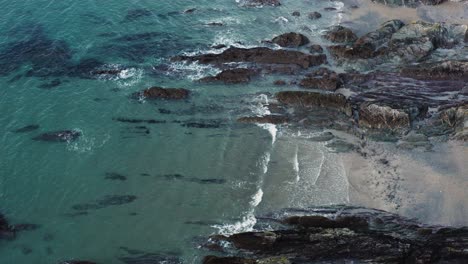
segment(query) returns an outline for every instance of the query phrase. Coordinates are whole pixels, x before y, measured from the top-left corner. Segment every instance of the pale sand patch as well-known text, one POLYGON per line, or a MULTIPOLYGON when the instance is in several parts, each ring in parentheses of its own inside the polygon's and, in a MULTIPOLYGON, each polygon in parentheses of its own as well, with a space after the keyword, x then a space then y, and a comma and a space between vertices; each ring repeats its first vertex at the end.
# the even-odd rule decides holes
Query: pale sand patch
POLYGON ((355 204, 390 211, 409 217, 414 217, 426 223, 448 225, 468 225, 468 147, 461 142, 451 142, 434 146, 434 151, 429 152, 400 150, 390 144, 370 143, 368 149, 370 155, 365 158, 356 153, 345 154, 343 158, 350 186, 349 191, 351 204, 355 204))
POLYGON ((346 8, 342 18, 342 24, 354 29, 357 34, 361 35, 377 28, 383 23, 389 20, 395 19, 399 19, 407 23, 414 21, 421 20, 429 22, 442 22, 452 24, 468 24, 468 2, 446 2, 440 5, 434 6, 421 6, 416 8, 400 7, 390 7, 385 5, 374 3, 369 0, 344 0, 346 8), (349 8, 354 5, 358 5, 358 8, 349 8))

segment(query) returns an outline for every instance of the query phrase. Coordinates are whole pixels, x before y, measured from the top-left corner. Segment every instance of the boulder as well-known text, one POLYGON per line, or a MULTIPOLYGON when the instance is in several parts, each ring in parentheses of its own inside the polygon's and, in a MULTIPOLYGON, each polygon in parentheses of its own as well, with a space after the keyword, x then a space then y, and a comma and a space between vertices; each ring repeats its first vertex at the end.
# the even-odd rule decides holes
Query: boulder
POLYGON ((292 14, 292 16, 297 16, 298 17, 302 14, 298 11, 294 11, 292 14))
POLYGON ((236 68, 238 69, 233 69, 225 70, 215 76, 206 77, 201 79, 200 80, 200 81, 205 82, 214 82, 219 81, 223 82, 227 84, 231 84, 246 83, 250 81, 252 77, 259 74, 258 70, 253 69, 241 68, 236 68))
POLYGON ((139 99, 142 98, 154 100, 154 99, 169 100, 181 100, 186 99, 190 96, 190 91, 186 89, 180 88, 166 88, 156 87, 152 87, 139 92, 137 92, 132 94, 131 97, 135 99, 139 99))
POLYGON ((401 109, 395 109, 389 106, 384 105, 380 105, 376 103, 365 103, 360 106, 359 111, 359 120, 358 122, 361 127, 376 129, 391 129, 410 128, 410 115, 405 111, 401 109))
POLYGON ((295 48, 305 45, 309 43, 309 39, 305 36, 303 34, 291 32, 290 33, 286 33, 278 36, 272 39, 272 42, 282 47, 295 48))
POLYGON ((311 45, 310 48, 310 52, 313 53, 323 53, 323 49, 320 45, 314 44, 315 45, 311 45))
POLYGON ((343 84, 339 77, 337 73, 326 68, 320 68, 305 76, 305 78, 300 81, 299 86, 306 88, 326 90, 330 91, 334 91, 338 89, 343 84))
POLYGON ((353 33, 351 29, 341 26, 334 26, 327 30, 327 31, 323 37, 328 40, 335 43, 351 43, 357 40, 357 36, 353 33))
POLYGON ((205 54, 194 56, 178 56, 171 59, 174 61, 179 61, 183 60, 188 61, 197 61, 203 64, 219 64, 237 62, 245 62, 263 64, 282 64, 297 65, 303 68, 320 65, 326 62, 326 56, 322 54, 318 55, 312 55, 303 53, 298 51, 284 50, 274 50, 264 47, 260 47, 247 49, 243 48, 231 47, 219 54, 205 54))

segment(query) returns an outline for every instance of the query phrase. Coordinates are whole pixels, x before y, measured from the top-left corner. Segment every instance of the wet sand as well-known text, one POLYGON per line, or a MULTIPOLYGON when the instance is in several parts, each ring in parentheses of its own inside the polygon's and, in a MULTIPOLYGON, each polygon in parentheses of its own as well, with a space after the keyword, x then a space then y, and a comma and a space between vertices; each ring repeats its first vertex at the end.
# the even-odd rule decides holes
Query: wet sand
POLYGON ((380 209, 400 214, 404 216, 417 218, 425 223, 458 226, 468 225, 468 191, 468 148, 461 142, 453 141, 435 146, 432 151, 426 152, 419 150, 402 150, 390 144, 372 143, 366 148, 370 155, 366 158, 356 153, 345 154, 343 158, 349 182, 350 203, 380 209))
POLYGON ((384 22, 394 19, 399 19, 407 23, 414 21, 421 20, 429 22, 440 22, 456 24, 468 24, 468 2, 446 2, 440 5, 434 6, 426 6, 422 5, 416 8, 402 7, 390 7, 385 5, 374 3, 369 0, 346 0, 344 1, 346 9, 342 19, 342 24, 352 28, 356 31, 357 34, 361 35, 375 29, 384 22), (356 5, 359 8, 351 8, 356 5))

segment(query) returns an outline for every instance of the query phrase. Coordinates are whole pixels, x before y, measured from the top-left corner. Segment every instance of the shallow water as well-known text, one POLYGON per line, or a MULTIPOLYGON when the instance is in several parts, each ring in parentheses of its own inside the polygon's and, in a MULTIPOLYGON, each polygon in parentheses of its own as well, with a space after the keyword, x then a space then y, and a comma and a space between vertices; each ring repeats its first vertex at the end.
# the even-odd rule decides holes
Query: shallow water
POLYGON ((38 230, 21 233, 15 241, 0 241, 0 263, 54 263, 67 259, 87 259, 102 263, 121 263, 116 259, 129 254, 124 248, 177 256, 187 263, 197 262, 205 253, 196 245, 210 234, 251 230, 255 223, 255 215, 282 208, 345 203, 350 202, 345 165, 340 155, 321 142, 308 140, 320 131, 299 131, 273 126, 240 125, 234 121, 240 116, 264 113, 273 93, 283 88, 272 86, 272 78, 263 78, 246 85, 201 84, 194 80, 219 71, 211 67, 174 63, 166 70, 159 70, 173 54, 206 52, 215 44, 255 46, 262 40, 269 39, 281 32, 300 31, 319 44, 321 30, 342 20, 340 13, 321 11, 323 19, 312 22, 307 19, 306 12, 333 6, 340 10, 341 2, 286 1, 278 8, 239 8, 235 1, 119 1, 35 1, 0 1, 4 14, 0 19, 0 113, 0 147, 2 154, 0 161, 0 210, 13 223, 33 223, 41 226, 38 230), (190 100, 179 102, 155 102, 131 100, 129 94, 152 86, 185 87, 194 93, 190 100), (33 141, 33 137, 45 132, 73 128, 83 135, 74 142, 56 143, 33 141), (89 72, 84 59, 93 59, 100 62, 86 62, 104 68, 126 68, 119 76, 92 79, 83 77, 89 72), (111 204, 86 210, 72 209, 74 205, 94 205, 109 195, 136 195, 135 201, 119 205, 111 204), (147 124, 118 122, 118 119, 152 119, 165 122, 147 124), (39 125, 39 129, 18 133, 12 132, 33 123, 39 125), (186 127, 186 122, 212 124, 207 128, 186 127), (294 10, 301 10, 305 14, 298 18, 290 15, 294 10), (113 175, 125 180, 106 179, 106 175, 113 175), (212 22, 221 22, 224 26, 207 26, 212 22), (182 12, 195 7, 194 13, 182 12))

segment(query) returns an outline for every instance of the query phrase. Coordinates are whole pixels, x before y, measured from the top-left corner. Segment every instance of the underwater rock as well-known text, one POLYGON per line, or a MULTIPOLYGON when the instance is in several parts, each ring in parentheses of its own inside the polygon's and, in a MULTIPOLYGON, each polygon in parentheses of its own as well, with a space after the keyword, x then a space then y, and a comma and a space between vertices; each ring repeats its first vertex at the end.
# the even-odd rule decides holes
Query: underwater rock
POLYGON ((72 209, 79 211, 91 210, 95 210, 104 208, 112 206, 124 205, 125 204, 131 203, 137 199, 137 196, 133 195, 108 195, 97 200, 93 203, 80 204, 74 205, 73 204, 72 209))
POLYGON ((464 263, 468 258, 468 228, 447 228, 423 225, 413 220, 408 219, 383 211, 356 207, 338 206, 332 206, 297 210, 292 209, 273 214, 272 221, 277 221, 280 225, 276 224, 273 231, 264 231, 248 232, 226 236, 211 236, 207 248, 217 248, 212 245, 224 245, 228 242, 228 251, 235 256, 225 257, 207 256, 203 262, 213 264, 218 263, 228 264, 233 263, 313 263, 317 262, 332 263, 340 263, 352 259, 361 263, 432 263, 436 260, 441 263, 464 263))
POLYGON ((61 85, 61 83, 60 79, 53 79, 55 80, 50 81, 52 82, 46 83, 39 85, 39 88, 44 89, 51 89, 61 85))
POLYGON ((156 87, 152 87, 145 90, 138 92, 135 93, 131 95, 131 98, 138 99, 142 98, 154 100, 154 99, 169 100, 181 100, 186 99, 190 96, 190 91, 186 89, 180 88, 166 88, 156 87))
POLYGON ((68 142, 73 141, 77 139, 81 136, 81 132, 74 130, 63 130, 61 131, 57 131, 44 133, 38 136, 33 138, 33 140, 37 141, 58 142, 68 142))
POLYGON ((242 117, 236 120, 241 123, 254 123, 263 124, 267 123, 274 124, 284 124, 289 122, 289 118, 284 116, 276 115, 268 115, 264 116, 246 117, 242 117))
POLYGON ((19 128, 15 130, 12 131, 15 133, 24 133, 33 131, 39 129, 40 126, 35 124, 31 124, 33 125, 28 125, 21 128, 19 128))
POLYGON ((286 81, 282 80, 277 80, 273 82, 274 85, 279 86, 283 86, 287 85, 286 81))
POLYGON ((154 124, 162 124, 167 122, 164 120, 146 119, 127 118, 121 117, 116 117, 118 118, 113 118, 114 121, 122 122, 123 123, 130 123, 137 124, 141 123, 154 124))
POLYGON ((112 180, 116 180, 123 181, 127 180, 127 177, 118 173, 112 172, 107 172, 105 175, 105 179, 112 180))
POLYGON ((282 47, 293 48, 297 48, 301 46, 305 45, 309 43, 309 39, 305 36, 303 34, 292 32, 288 33, 287 33, 279 35, 272 39, 272 42, 282 47))
POLYGON ((373 2, 390 6, 402 6, 415 8, 421 5, 438 5, 446 1, 447 0, 372 0, 373 2))
POLYGON ((4 216, 0 213, 0 239, 14 239, 16 234, 4 216))
POLYGON ((250 81, 252 77, 259 74, 259 71, 258 71, 254 69, 240 68, 236 68, 238 69, 232 69, 224 70, 220 73, 215 76, 203 77, 205 78, 200 79, 200 81, 205 82, 223 81, 226 84, 231 84, 246 83, 250 81))
POLYGON ((126 15, 124 19, 124 22, 130 22, 141 19, 141 18, 148 17, 153 15, 153 12, 147 9, 130 9, 132 10, 128 10, 126 15))
POLYGON ((291 15, 294 16, 298 17, 302 15, 301 14, 299 11, 294 11, 294 13, 293 11, 291 15))
POLYGON ((194 56, 178 56, 171 59, 174 61, 179 61, 183 60, 192 61, 197 61, 203 64, 219 64, 235 62, 248 62, 262 64, 286 64, 297 65, 303 68, 320 65, 326 62, 326 56, 321 54, 319 55, 312 55, 303 53, 298 51, 284 50, 273 50, 268 48, 260 47, 247 49, 234 47, 231 47, 219 54, 205 54, 194 56))
POLYGON ((357 36, 353 33, 351 29, 341 26, 334 26, 327 30, 327 31, 323 37, 328 40, 335 43, 346 43, 353 42, 357 40, 357 36))
POLYGON ((208 128, 206 129, 220 128, 226 125, 221 122, 222 121, 213 120, 211 121, 209 120, 207 121, 200 122, 196 121, 188 121, 181 124, 181 126, 189 128, 208 128))
POLYGON ((120 249, 127 253, 117 258, 122 262, 126 264, 150 264, 157 263, 174 264, 178 264, 182 263, 181 259, 179 258, 177 253, 172 252, 164 253, 151 253, 124 247, 120 247, 120 249))
POLYGON ((316 20, 321 18, 323 16, 318 12, 314 11, 314 12, 309 13, 307 17, 312 20, 316 20))
POLYGON ((307 74, 305 78, 300 81, 299 86, 306 88, 326 90, 330 91, 334 91, 338 89, 342 85, 342 81, 340 80, 339 76, 336 72, 332 71, 327 68, 319 68, 308 74, 307 74))
POLYGON ((88 261, 76 260, 69 260, 67 261, 63 261, 58 264, 98 264, 95 262, 88 261))

